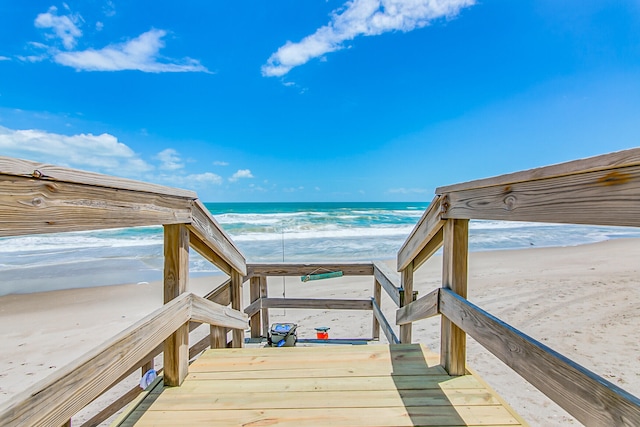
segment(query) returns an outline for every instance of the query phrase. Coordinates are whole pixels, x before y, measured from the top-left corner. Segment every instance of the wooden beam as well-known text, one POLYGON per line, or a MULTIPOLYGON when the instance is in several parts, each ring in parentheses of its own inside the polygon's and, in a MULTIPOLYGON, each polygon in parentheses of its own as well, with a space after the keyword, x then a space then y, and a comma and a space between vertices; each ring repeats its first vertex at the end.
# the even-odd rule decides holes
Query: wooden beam
POLYGON ((585 368, 572 361, 486 312, 450 290, 443 289, 440 294, 440 308, 443 315, 449 319, 511 368, 586 426, 640 425, 640 399, 630 394, 585 368))
POLYGON ((414 260, 414 271, 416 270, 421 266, 428 260, 442 247, 443 243, 443 231, 441 227, 436 233, 429 241, 426 245, 416 256, 414 260))
POLYGON ((143 391, 137 384, 119 397, 105 408, 83 423, 80 427, 93 427, 98 426, 113 415, 119 412, 123 408, 134 400, 143 391))
POLYGON ((211 326, 210 329, 210 346, 212 349, 219 348, 227 348, 227 329, 223 327, 211 326))
POLYGON ((70 364, 57 370, 46 378, 14 396, 0 405, 0 417, 4 426, 47 425, 61 425, 110 387, 114 381, 142 360, 179 327, 189 321, 191 307, 189 294, 183 294, 70 364))
POLYGON ((234 269, 243 275, 247 274, 245 258, 230 238, 219 225, 215 219, 200 200, 196 200, 192 202, 192 213, 191 224, 188 225, 190 231, 196 235, 210 250, 218 256, 234 269))
POLYGON ((371 300, 334 299, 314 299, 286 298, 261 298, 261 308, 279 308, 302 309, 342 310, 372 310, 371 300))
MULTIPOLYGON (((380 308, 381 304, 381 295, 382 287, 379 281, 374 278, 373 300, 380 308)), ((375 315, 376 314, 372 314, 372 339, 379 339, 380 335, 380 325, 375 315)), ((375 272, 375 265, 374 270, 375 272)))
POLYGON ((501 220, 624 226, 640 226, 640 164, 621 168, 576 174, 524 182, 465 190, 447 193, 450 206, 444 217, 448 218, 501 220))
MULTIPOLYGON (((403 297, 402 306, 409 305, 413 300, 413 281, 414 277, 413 261, 407 265, 407 267, 401 272, 402 276, 402 286, 404 294, 403 297)), ((407 323, 400 326, 400 341, 404 344, 410 344, 412 341, 412 323, 407 323)))
POLYGON ((436 196, 430 204, 425 212, 399 251, 397 258, 397 271, 403 271, 417 256, 442 227, 444 223, 442 216, 447 209, 448 204, 445 197, 436 196))
POLYGON ((190 239, 190 246, 200 254, 204 258, 213 264, 221 270, 224 274, 230 275, 232 269, 230 265, 221 257, 195 233, 190 232, 189 241, 190 239))
MULTIPOLYGON (((263 337, 267 337, 269 333, 270 328, 269 317, 269 312, 268 308, 264 308, 261 310, 262 334, 263 337)), ((263 276, 259 277, 260 287, 260 298, 268 298, 268 293, 267 278, 263 276)))
MULTIPOLYGON (((188 287, 189 263, 189 232, 183 224, 176 225, 165 225, 164 230, 164 300, 165 304, 187 291, 188 287)), ((164 350, 165 384, 169 386, 179 386, 186 377, 188 370, 188 347, 189 325, 186 323, 179 328, 165 341, 164 350)))
POLYGON ((400 292, 401 284, 400 274, 392 270, 383 262, 377 261, 373 263, 374 267, 374 277, 390 297, 395 304, 399 307, 401 306, 400 292))
POLYGON ((329 264, 323 263, 280 263, 248 264, 249 276, 304 276, 315 272, 342 271, 344 276, 352 276, 373 275, 373 266, 371 262, 363 263, 333 263, 329 264))
POLYGON ((244 309, 244 313, 248 315, 250 318, 254 316, 257 312, 258 314, 262 308, 262 303, 263 299, 259 297, 259 299, 255 301, 248 306, 244 309))
POLYGON ((377 319, 387 340, 391 344, 400 344, 400 340, 397 337, 393 329, 382 312, 380 308, 373 299, 372 302, 372 306, 373 312, 377 319))
POLYGON ((436 194, 444 194, 463 190, 476 189, 486 187, 510 185, 521 182, 560 177, 588 172, 592 172, 615 169, 635 165, 640 165, 640 147, 631 149, 583 159, 537 168, 469 182, 440 187, 436 189, 436 194))
POLYGON ((60 167, 53 165, 8 157, 0 156, 0 174, 7 175, 39 179, 45 181, 58 182, 62 182, 114 189, 124 190, 128 190, 140 193, 151 193, 161 195, 178 197, 188 199, 194 199, 198 196, 192 191, 169 187, 138 181, 90 172, 60 167))
MULTIPOLYGON (((449 289, 465 299, 467 295, 468 255, 468 220, 448 220, 444 227, 443 277, 443 289, 449 289)), ((441 318, 441 364, 450 375, 466 375, 466 336, 463 330, 449 321, 446 317, 441 318)))
POLYGON ((191 200, 176 197, 107 188, 32 178, 14 177, 0 174, 0 237, 32 234, 89 230, 169 224, 190 222, 191 200))
POLYGON ((215 303, 198 296, 192 295, 192 310, 191 317, 193 321, 219 326, 231 329, 239 329, 242 331, 248 327, 248 316, 242 312, 215 303))
MULTIPOLYGON (((261 336, 262 329, 260 312, 259 310, 250 316, 251 338, 257 338, 261 336)), ((250 278, 250 302, 252 303, 260 299, 260 278, 255 276, 250 278)))
POLYGON ((439 289, 435 289, 435 290, 415 301, 401 308, 396 311, 396 325, 403 325, 419 320, 425 319, 439 314, 438 306, 439 298, 439 289))
POLYGON ((229 279, 215 289, 204 296, 203 298, 221 305, 226 306, 230 304, 231 302, 230 290, 230 286, 231 280, 229 279))
MULTIPOLYGON (((233 270, 231 274, 231 281, 230 285, 231 295, 231 307, 239 312, 242 310, 242 291, 243 273, 233 270)), ((234 348, 240 348, 244 346, 244 329, 233 329, 232 334, 233 337, 232 342, 234 348)))

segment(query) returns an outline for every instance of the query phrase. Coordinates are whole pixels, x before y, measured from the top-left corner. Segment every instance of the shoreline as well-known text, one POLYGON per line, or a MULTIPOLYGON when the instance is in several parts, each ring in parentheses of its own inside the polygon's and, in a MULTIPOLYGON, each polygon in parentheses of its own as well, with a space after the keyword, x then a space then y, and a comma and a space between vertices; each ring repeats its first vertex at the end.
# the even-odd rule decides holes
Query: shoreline
MULTIPOLYGON (((481 251, 469 253, 469 300, 495 316, 635 395, 640 395, 640 333, 636 327, 640 322, 640 239, 628 238, 574 246, 481 251)), ((0 402, 75 359, 162 305, 162 286, 160 282, 149 283, 82 288, 26 294, 13 294, 0 297, 0 335, 6 337, 0 357, 0 402)), ((468 339, 468 365, 477 372, 521 415, 532 425, 580 425, 484 349, 468 339)), ((340 338, 371 337, 371 312, 282 309, 271 309, 270 322, 295 322, 299 324, 300 337, 313 337, 316 326, 329 326, 331 337, 340 338)), ((367 275, 301 283, 298 277, 269 279, 270 296, 280 297, 285 283, 287 297, 328 298, 368 298, 372 295, 373 279, 367 275)), ((436 255, 416 271, 414 286, 421 296, 440 286, 441 277, 441 257, 436 255)), ((414 323, 414 342, 423 343, 435 351, 439 351, 440 321, 436 318, 414 323)), ((201 295, 214 288, 227 278, 223 275, 190 278, 190 290, 201 295)), ((395 319, 395 307, 383 292, 382 310, 391 322, 395 319)), ((247 306, 249 286, 244 286, 244 301, 247 306)), ((394 270, 396 260, 387 260, 394 270)))

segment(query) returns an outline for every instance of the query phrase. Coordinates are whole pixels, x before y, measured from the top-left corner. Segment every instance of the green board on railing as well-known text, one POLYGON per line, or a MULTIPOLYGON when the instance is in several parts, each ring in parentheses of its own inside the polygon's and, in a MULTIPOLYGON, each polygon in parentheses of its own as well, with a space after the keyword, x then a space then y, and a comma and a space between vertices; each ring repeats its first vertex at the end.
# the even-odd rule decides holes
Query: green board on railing
POLYGON ((313 280, 318 280, 337 277, 342 277, 344 272, 340 271, 335 271, 337 272, 329 272, 325 273, 311 274, 303 276, 301 276, 301 282, 305 282, 313 280))

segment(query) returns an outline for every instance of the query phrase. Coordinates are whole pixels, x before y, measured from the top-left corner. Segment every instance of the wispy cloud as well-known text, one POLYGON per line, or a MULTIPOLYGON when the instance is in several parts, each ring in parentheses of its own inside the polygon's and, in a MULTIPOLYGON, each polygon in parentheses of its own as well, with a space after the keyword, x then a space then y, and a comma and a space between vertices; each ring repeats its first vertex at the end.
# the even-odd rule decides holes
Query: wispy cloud
POLYGON ((388 195, 389 194, 423 194, 428 192, 429 191, 425 189, 415 188, 396 188, 387 190, 388 195))
POLYGON ((192 189, 204 188, 209 185, 221 185, 223 181, 222 177, 212 172, 203 172, 205 173, 172 176, 167 178, 168 183, 192 189))
POLYGON ((156 73, 167 72, 208 72, 207 68, 194 59, 186 58, 179 60, 160 60, 159 50, 165 46, 163 39, 167 33, 163 30, 153 29, 131 40, 123 43, 110 45, 101 49, 89 49, 82 51, 59 52, 54 55, 54 61, 62 65, 72 67, 79 71, 112 71, 133 70, 156 73))
POLYGON ((7 61, 11 60, 11 58, 4 56, 0 56, 0 61, 7 61))
MULTIPOLYGON (((67 49, 71 49, 75 47, 77 42, 76 39, 82 36, 82 32, 77 25, 82 19, 80 15, 76 14, 72 14, 60 16, 57 15, 57 9, 55 6, 51 6, 47 12, 39 14, 36 18, 34 24, 38 28, 51 29, 57 38, 61 39, 63 46, 67 49)), ((54 35, 47 36, 51 39, 54 35)))
POLYGON ((37 130, 14 130, 0 126, 0 151, 3 155, 63 165, 76 168, 87 169, 99 172, 135 177, 153 169, 153 167, 142 159, 129 147, 120 141, 114 136, 106 133, 99 135, 87 134, 65 135, 37 130))
POLYGON ((230 182, 235 182, 239 180, 240 179, 254 178, 254 177, 249 169, 241 169, 234 173, 229 179, 230 182))
MULTIPOLYGON (((53 6, 45 13, 38 14, 34 22, 35 27, 51 31, 45 34, 46 38, 53 42, 49 45, 33 42, 29 43, 30 47, 40 51, 35 54, 18 57, 23 61, 34 62, 49 58, 61 65, 71 67, 79 71, 115 71, 132 70, 155 73, 174 72, 210 72, 198 60, 186 57, 180 59, 164 57, 159 53, 165 46, 164 38, 168 35, 167 31, 160 29, 152 29, 122 43, 111 44, 102 48, 75 49, 79 40, 83 35, 81 27, 84 21, 81 15, 73 13, 69 10, 67 15, 58 15, 58 9, 53 6)), ((113 16, 115 12, 113 2, 107 2, 107 6, 104 12, 106 16, 113 16)), ((100 32, 104 27, 104 22, 96 22, 95 27, 100 32)))
POLYGON ((178 170, 184 168, 184 164, 181 159, 177 151, 173 149, 169 148, 162 151, 156 155, 156 159, 158 159, 161 163, 160 168, 164 170, 178 170))
POLYGON ((229 164, 228 162, 222 161, 214 161, 213 164, 215 166, 228 166, 229 164))
POLYGON ((304 64, 313 59, 343 48, 345 41, 352 40, 359 36, 373 36, 392 31, 401 31, 405 32, 426 26, 435 19, 442 18, 451 18, 457 15, 462 8, 475 4, 475 0, 352 0, 345 3, 343 7, 332 12, 330 22, 296 43, 289 41, 273 53, 262 68, 262 75, 267 76, 282 76, 286 74, 293 68, 304 64))

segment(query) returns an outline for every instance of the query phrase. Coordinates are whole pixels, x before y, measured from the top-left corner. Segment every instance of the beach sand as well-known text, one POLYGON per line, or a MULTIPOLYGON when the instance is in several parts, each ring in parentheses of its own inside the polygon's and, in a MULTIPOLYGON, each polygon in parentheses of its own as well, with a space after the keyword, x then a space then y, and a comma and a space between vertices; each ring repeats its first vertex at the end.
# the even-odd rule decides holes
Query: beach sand
MULTIPOLYGON (((600 243, 567 248, 548 248, 470 253, 468 299, 490 313, 633 394, 640 397, 640 239, 619 239, 600 243)), ((78 289, 0 297, 0 335, 3 339, 0 354, 0 403, 75 359, 162 305, 162 287, 160 283, 141 284, 78 289)), ((468 342, 468 365, 477 372, 532 426, 579 425, 576 421, 469 337, 468 342)), ((371 336, 371 312, 280 309, 271 309, 270 322, 294 322, 299 324, 299 338, 314 338, 317 325, 330 327, 330 338, 367 338, 371 336)), ((300 278, 286 278, 286 297, 351 298, 371 298, 373 281, 372 277, 350 277, 301 283, 300 278)), ((441 258, 436 256, 415 272, 415 288, 422 296, 441 284, 441 258)), ((436 318, 414 323, 413 339, 439 352, 440 321, 436 318)), ((190 289, 201 296, 225 280, 223 275, 190 280, 190 289)), ((278 297, 283 294, 283 278, 269 278, 269 296, 278 297)), ((395 308, 383 292, 382 310, 390 321, 395 322, 395 308)), ((139 374, 134 374, 121 391, 136 383, 139 374)), ((86 419, 89 410, 77 417, 74 422, 86 419)), ((248 301, 248 285, 244 285, 245 305, 248 301)), ((105 398, 115 397, 118 392, 114 391, 105 398)))

